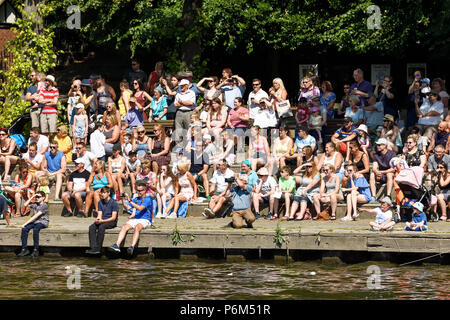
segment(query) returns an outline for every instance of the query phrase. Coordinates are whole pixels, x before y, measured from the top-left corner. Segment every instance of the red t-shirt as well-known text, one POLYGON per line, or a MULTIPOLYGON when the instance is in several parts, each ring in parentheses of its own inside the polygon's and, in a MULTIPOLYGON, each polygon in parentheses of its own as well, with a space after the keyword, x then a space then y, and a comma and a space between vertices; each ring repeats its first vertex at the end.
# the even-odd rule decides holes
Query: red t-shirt
POLYGON ((308 107, 300 104, 297 109, 296 114, 297 125, 304 125, 306 124, 308 119, 309 113, 310 112, 308 107))
MULTIPOLYGON (((59 96, 59 90, 55 87, 53 87, 49 89, 45 88, 40 92, 40 96, 44 98, 45 99, 51 99, 58 98, 59 96)), ((45 114, 56 114, 57 112, 57 105, 45 105, 42 109, 42 113, 45 114)))

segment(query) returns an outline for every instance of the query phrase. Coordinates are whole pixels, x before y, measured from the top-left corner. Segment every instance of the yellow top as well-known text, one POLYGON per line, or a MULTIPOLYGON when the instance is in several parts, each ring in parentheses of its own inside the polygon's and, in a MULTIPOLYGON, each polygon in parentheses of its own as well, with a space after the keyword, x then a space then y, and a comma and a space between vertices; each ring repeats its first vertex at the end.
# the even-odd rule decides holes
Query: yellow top
POLYGON ((57 136, 56 135, 54 139, 58 142, 58 149, 65 154, 66 158, 66 162, 68 163, 72 162, 72 141, 70 137, 68 136, 67 136, 63 138, 62 139, 57 136))
POLYGON ((125 104, 122 97, 125 95, 126 96, 127 96, 129 100, 132 94, 132 91, 129 89, 125 89, 122 94, 118 102, 119 109, 121 117, 127 116, 126 115, 127 112, 125 104))

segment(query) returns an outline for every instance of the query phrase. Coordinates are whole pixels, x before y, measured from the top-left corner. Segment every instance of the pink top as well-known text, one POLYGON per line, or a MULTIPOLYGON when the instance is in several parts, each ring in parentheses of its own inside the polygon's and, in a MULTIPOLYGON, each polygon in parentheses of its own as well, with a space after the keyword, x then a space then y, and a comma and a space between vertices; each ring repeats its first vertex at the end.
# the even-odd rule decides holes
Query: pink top
POLYGON ((229 116, 230 121, 234 128, 235 127, 248 127, 248 121, 243 121, 238 118, 238 114, 239 115, 242 117, 246 115, 247 115, 248 117, 249 113, 248 109, 244 107, 240 107, 238 111, 234 110, 236 109, 231 109, 229 116))

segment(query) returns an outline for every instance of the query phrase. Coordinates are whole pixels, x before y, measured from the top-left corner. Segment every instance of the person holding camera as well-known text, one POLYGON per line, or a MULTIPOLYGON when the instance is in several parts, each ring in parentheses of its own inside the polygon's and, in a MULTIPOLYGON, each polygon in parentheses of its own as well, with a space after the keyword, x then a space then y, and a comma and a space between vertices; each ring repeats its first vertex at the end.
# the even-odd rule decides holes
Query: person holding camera
POLYGON ((438 204, 441 210, 441 214, 440 221, 450 221, 450 219, 447 219, 447 203, 449 198, 450 192, 450 175, 448 169, 448 165, 443 161, 438 163, 436 171, 433 175, 434 184, 440 189, 436 191, 437 203, 433 208, 434 211, 437 212, 437 206, 438 204))
POLYGON ((245 80, 237 75, 232 75, 228 78, 223 78, 220 83, 215 88, 222 91, 224 96, 224 101, 230 110, 234 108, 234 102, 235 98, 240 97, 242 98, 246 89, 245 84, 246 86, 245 80))
POLYGON ((231 182, 228 183, 228 189, 230 189, 230 196, 233 206, 231 214, 232 218, 231 227, 238 229, 242 228, 245 221, 247 228, 252 228, 252 225, 255 220, 255 217, 251 210, 251 206, 252 186, 248 184, 248 176, 245 174, 239 174, 233 187, 231 182))
POLYGON ((204 214, 210 217, 214 217, 218 211, 222 208, 227 199, 228 184, 234 182, 234 172, 228 168, 228 165, 225 159, 219 160, 218 170, 214 171, 211 181, 210 190, 210 194, 214 192, 214 194, 211 198, 208 208, 205 207, 204 214))

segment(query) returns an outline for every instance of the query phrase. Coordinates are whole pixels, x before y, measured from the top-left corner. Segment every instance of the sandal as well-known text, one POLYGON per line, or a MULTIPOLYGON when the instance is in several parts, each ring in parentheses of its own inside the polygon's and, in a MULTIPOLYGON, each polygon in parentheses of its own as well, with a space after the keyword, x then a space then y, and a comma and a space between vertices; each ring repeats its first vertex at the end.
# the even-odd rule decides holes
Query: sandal
POLYGON ((281 219, 281 220, 288 221, 289 219, 289 217, 287 216, 283 216, 281 219))
POLYGON ((335 216, 331 216, 330 220, 336 220, 336 217, 335 216))
POLYGON ((446 216, 441 216, 440 219, 442 221, 449 221, 450 220, 449 218, 448 220, 446 216))
POLYGON ((272 220, 278 220, 279 219, 278 216, 273 216, 269 219, 272 220))

